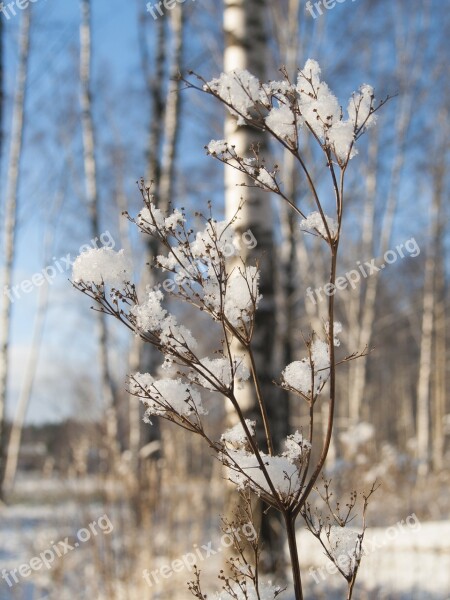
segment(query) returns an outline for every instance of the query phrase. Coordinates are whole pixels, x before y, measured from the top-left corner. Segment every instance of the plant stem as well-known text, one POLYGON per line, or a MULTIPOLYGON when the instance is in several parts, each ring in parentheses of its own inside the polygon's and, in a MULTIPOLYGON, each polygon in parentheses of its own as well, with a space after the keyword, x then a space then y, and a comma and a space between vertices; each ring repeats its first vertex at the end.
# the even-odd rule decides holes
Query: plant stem
POLYGON ((249 344, 248 349, 251 365, 251 370, 252 376, 254 383, 259 406, 263 422, 268 449, 268 453, 272 456, 274 455, 274 451, 270 429, 269 420, 265 404, 263 398, 259 380, 258 378, 256 366, 253 352, 249 344))
POLYGON ((302 586, 298 552, 295 528, 295 516, 291 513, 284 512, 283 514, 286 526, 286 531, 288 539, 289 550, 291 562, 291 568, 294 582, 295 600, 303 600, 302 586))
POLYGON ((348 584, 348 589, 347 596, 346 600, 350 600, 352 599, 353 591, 356 580, 356 572, 348 584))
MULTIPOLYGON (((327 430, 321 456, 306 488, 301 497, 293 515, 297 516, 312 490, 321 472, 326 460, 331 442, 333 429, 336 394, 336 381, 335 383, 336 368, 334 350, 334 294, 331 294, 329 298, 328 316, 329 320, 329 344, 330 366, 330 405, 328 419, 327 430)), ((337 261, 338 241, 332 249, 330 280, 330 284, 334 286, 336 279, 336 269, 337 261)))

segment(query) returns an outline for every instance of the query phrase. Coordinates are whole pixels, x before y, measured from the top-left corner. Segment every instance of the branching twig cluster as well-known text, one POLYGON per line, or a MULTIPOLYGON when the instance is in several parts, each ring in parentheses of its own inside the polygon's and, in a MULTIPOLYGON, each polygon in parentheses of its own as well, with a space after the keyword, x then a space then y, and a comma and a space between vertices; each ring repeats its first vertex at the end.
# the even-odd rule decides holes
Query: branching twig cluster
MULTIPOLYGON (((154 415, 164 418, 203 438, 228 470, 228 478, 247 497, 249 492, 255 493, 283 515, 289 546, 296 600, 303 598, 295 528, 296 517, 300 514, 348 583, 350 599, 360 561, 367 505, 375 487, 364 498, 362 532, 355 534, 352 555, 340 564, 334 535, 352 521, 357 499, 356 491, 345 506, 333 502, 329 482, 325 481, 321 496, 330 513, 327 520, 312 508, 309 499, 325 464, 332 436, 336 396, 336 367, 368 352, 364 348, 338 360, 336 354, 341 326, 335 319, 334 294, 328 297, 328 318, 322 332, 312 332, 304 339, 305 357, 286 366, 277 385, 281 385, 308 404, 310 419, 307 435, 297 431, 285 440, 285 451, 275 456, 267 405, 270 400, 263 395, 252 345, 256 312, 260 299, 258 266, 243 262, 231 268, 228 258, 240 256, 234 238, 233 226, 239 218, 240 205, 230 222, 215 222, 210 206, 208 216, 196 213, 204 228, 196 232, 188 227, 184 209, 162 213, 150 188, 142 181, 139 185, 145 207, 133 221, 142 233, 157 239, 159 247, 165 248, 167 255, 154 257, 153 267, 166 272, 168 279, 158 288, 147 290, 145 298, 139 298, 134 285, 130 283, 130 268, 122 255, 79 256, 74 268, 74 286, 94 300, 100 311, 115 317, 144 341, 156 347, 164 357, 163 371, 168 376, 156 379, 150 373, 130 375, 129 390, 146 404, 148 421, 154 415), (200 356, 199 344, 190 330, 166 310, 162 288, 172 298, 188 304, 217 323, 221 332, 219 348, 213 358, 200 356), (209 435, 201 393, 203 389, 227 398, 238 418, 239 424, 216 441, 209 435), (265 447, 261 448, 255 437, 255 423, 245 419, 239 402, 238 387, 248 380, 252 383, 258 403, 260 419, 265 431, 265 447), (326 391, 328 396, 328 421, 324 439, 315 439, 314 414, 319 399, 326 391), (313 463, 312 447, 319 447, 318 459, 313 463), (237 341, 242 349, 242 355, 234 355, 237 341)), ((328 87, 320 78, 320 69, 315 61, 308 61, 294 85, 285 71, 281 81, 262 84, 247 71, 236 71, 209 82, 198 76, 201 86, 185 80, 186 87, 200 89, 223 103, 238 119, 238 123, 264 130, 295 158, 309 188, 314 212, 310 214, 285 195, 277 166, 268 169, 258 147, 251 147, 249 156, 238 156, 235 147, 223 140, 211 141, 207 148, 211 156, 242 173, 247 179, 246 183, 276 194, 301 217, 301 228, 324 239, 329 251, 329 285, 334 286, 344 210, 344 179, 349 162, 357 151, 355 144, 364 132, 375 123, 375 113, 388 99, 376 104, 371 86, 363 86, 350 100, 347 119, 328 87), (302 152, 301 138, 305 133, 312 136, 325 156, 335 201, 333 218, 326 215, 323 200, 302 152)), ((236 558, 229 561, 230 575, 220 574, 224 598, 266 600, 280 595, 281 588, 261 584, 258 571, 259 545, 254 542, 252 562, 248 560, 239 540, 235 537, 236 558)), ((189 590, 198 600, 206 598, 201 589, 200 574, 197 569, 189 590)), ((233 531, 232 523, 223 522, 228 531, 233 531)), ((252 515, 239 515, 239 521, 252 515)))

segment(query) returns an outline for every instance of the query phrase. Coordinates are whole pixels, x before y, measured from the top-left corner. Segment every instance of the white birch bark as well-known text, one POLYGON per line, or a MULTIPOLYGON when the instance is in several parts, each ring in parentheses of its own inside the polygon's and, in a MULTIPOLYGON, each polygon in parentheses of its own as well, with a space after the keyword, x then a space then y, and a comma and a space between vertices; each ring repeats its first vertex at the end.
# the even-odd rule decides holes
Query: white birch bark
MULTIPOLYGON (((251 252, 242 245, 241 257, 245 260, 259 259, 260 273, 260 291, 263 297, 256 315, 255 332, 252 344, 255 362, 262 394, 265 399, 275 453, 278 449, 289 428, 287 398, 277 393, 272 382, 279 374, 275 361, 276 323, 275 277, 278 269, 273 237, 273 227, 274 219, 271 195, 257 188, 240 186, 245 180, 244 176, 234 169, 225 168, 225 213, 228 220, 233 219, 241 199, 245 202, 234 227, 238 236, 250 228, 257 241, 257 247, 251 252)), ((266 79, 266 35, 265 28, 267 16, 266 3, 262 0, 224 0, 224 27, 225 37, 224 72, 239 68, 248 70, 262 81, 266 79)), ((283 544, 280 536, 281 528, 277 517, 268 516, 263 518, 261 513, 261 534, 265 551, 262 558, 262 568, 274 573, 282 569, 283 555, 279 551, 283 544)), ((245 126, 238 128, 236 118, 227 113, 225 125, 225 138, 241 156, 249 156, 251 144, 259 145, 262 155, 267 155, 267 146, 264 133, 245 126)), ((235 394, 244 414, 250 418, 259 412, 258 403, 253 386, 247 385, 235 394)), ((260 439, 262 448, 266 448, 265 437, 260 430, 257 434, 260 439)), ((233 499, 229 497, 227 509, 229 513, 233 512, 233 499)), ((238 353, 242 350, 235 343, 232 350, 238 353)), ((255 515, 262 511, 259 504, 255 509, 255 515)), ((234 425, 233 417, 229 414, 229 424, 234 425)), ((262 423, 259 417, 256 423, 262 423)))
MULTIPOLYGON (((370 207, 366 208, 372 215, 372 224, 368 218, 365 223, 363 244, 360 249, 361 253, 368 253, 372 242, 373 257, 382 257, 390 247, 394 220, 397 209, 402 175, 405 164, 407 135, 411 124, 412 109, 414 100, 414 90, 411 85, 411 80, 417 82, 420 71, 420 60, 415 63, 413 71, 407 81, 403 72, 408 64, 411 49, 411 45, 400 53, 398 69, 401 78, 403 91, 397 115, 396 132, 397 148, 392 167, 390 187, 380 229, 380 243, 377 253, 373 244, 376 214, 370 207)), ((356 313, 360 316, 353 330, 353 347, 360 351, 369 346, 372 338, 375 317, 379 278, 375 275, 367 278, 365 289, 361 299, 361 309, 356 313)), ((358 422, 361 418, 361 410, 367 377, 368 357, 364 356, 351 362, 349 372, 349 417, 352 422, 358 422)), ((375 193, 376 181, 371 182, 370 175, 366 185, 375 193)), ((363 259, 372 257, 363 255, 363 259)))
MULTIPOLYGON (((425 475, 429 472, 430 450, 430 391, 433 329, 434 321, 434 287, 435 263, 431 244, 429 244, 425 265, 422 321, 418 380, 417 387, 417 457, 419 465, 419 475, 425 475)), ((434 228, 434 213, 431 218, 430 236, 434 228)))
MULTIPOLYGON (((4 243, 5 255, 3 267, 3 277, 4 291, 7 292, 11 288, 16 247, 16 234, 20 169, 25 122, 25 110, 30 41, 31 9, 23 12, 20 30, 18 71, 14 98, 11 139, 7 180, 7 188, 5 204, 4 243)), ((2 482, 5 466, 5 453, 6 449, 5 430, 6 406, 9 369, 9 358, 12 306, 11 298, 5 292, 2 298, 0 318, 0 478, 2 482)))
POLYGON ((439 120, 439 132, 443 137, 437 145, 438 149, 432 169, 433 181, 433 198, 431 208, 427 253, 425 262, 423 304, 418 380, 417 385, 417 458, 419 466, 419 475, 426 476, 433 461, 438 466, 442 459, 444 441, 443 436, 443 422, 445 402, 442 397, 442 380, 445 376, 445 362, 442 366, 442 355, 438 355, 443 349, 445 357, 445 338, 442 344, 442 332, 435 329, 435 317, 442 309, 442 304, 438 304, 437 291, 440 287, 442 294, 442 272, 438 272, 438 264, 441 259, 442 245, 442 211, 444 188, 444 179, 446 175, 446 159, 448 139, 447 115, 441 113, 439 120), (432 383, 433 375, 439 377, 434 382, 434 399, 432 395, 432 383), (433 355, 433 333, 437 352, 433 355), (431 436, 432 429, 434 434, 432 441, 431 436))
POLYGON ((182 71, 183 51, 184 11, 182 5, 176 5, 170 14, 170 20, 172 32, 172 57, 169 75, 170 79, 168 86, 164 122, 164 138, 161 165, 161 176, 159 196, 160 207, 163 211, 167 210, 172 199, 175 176, 175 159, 179 132, 180 116, 180 91, 178 78, 182 71))
MULTIPOLYGON (((4 490, 6 494, 10 494, 13 490, 18 464, 23 429, 27 413, 31 398, 36 375, 48 306, 49 296, 49 284, 47 283, 39 288, 37 305, 30 350, 20 394, 8 442, 4 480, 4 490)), ((48 264, 51 257, 51 245, 53 238, 53 227, 48 227, 45 237, 44 244, 44 264, 48 264)))
POLYGON ((434 370, 432 401, 432 465, 434 471, 438 472, 444 467, 445 435, 446 393, 447 351, 446 295, 445 256, 445 232, 447 221, 444 200, 444 188, 445 166, 448 159, 450 146, 449 139, 449 112, 446 106, 439 116, 439 129, 442 137, 441 150, 435 154, 440 157, 440 162, 437 166, 436 176, 438 185, 438 189, 435 198, 435 205, 436 221, 434 230, 435 250, 435 271, 434 292, 435 298, 434 305, 435 309, 434 316, 434 370))
MULTIPOLYGON (((91 62, 92 58, 91 45, 91 19, 90 0, 81 0, 82 18, 80 28, 80 71, 83 151, 86 197, 89 209, 91 231, 94 237, 99 234, 99 217, 98 212, 99 200, 97 180, 97 168, 95 152, 95 135, 93 119, 91 83, 91 62)), ((119 449, 117 436, 118 432, 117 413, 115 405, 115 390, 109 366, 108 351, 108 335, 105 314, 97 313, 100 379, 103 405, 105 410, 105 419, 107 440, 112 459, 114 464, 118 456, 119 449)))
MULTIPOLYGON (((235 169, 227 168, 225 172, 225 204, 226 218, 231 220, 235 214, 241 198, 245 201, 235 226, 238 235, 250 228, 258 242, 251 258, 260 257, 262 302, 258 310, 253 344, 257 366, 262 379, 261 384, 267 388, 272 379, 272 355, 274 344, 274 327, 275 305, 273 276, 276 271, 275 266, 273 235, 273 217, 271 196, 257 188, 240 186, 246 179, 235 169)), ((261 80, 265 80, 266 42, 264 23, 265 2, 254 0, 225 0, 224 13, 225 46, 224 57, 224 71, 227 72, 237 68, 249 70, 261 80)), ((225 139, 234 146, 239 155, 249 155, 251 144, 259 144, 264 153, 265 147, 265 137, 262 132, 245 127, 238 127, 234 116, 227 114, 225 125, 225 139)), ((252 387, 248 385, 239 394, 238 400, 244 410, 254 410, 256 402, 252 387)), ((243 247, 243 259, 250 258, 250 253, 243 247)))

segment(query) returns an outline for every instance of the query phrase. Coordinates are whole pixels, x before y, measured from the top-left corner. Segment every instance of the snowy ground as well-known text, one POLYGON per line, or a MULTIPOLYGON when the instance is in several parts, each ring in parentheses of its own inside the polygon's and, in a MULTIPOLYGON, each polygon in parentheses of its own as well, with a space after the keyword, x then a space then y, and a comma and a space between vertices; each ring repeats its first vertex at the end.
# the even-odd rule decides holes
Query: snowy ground
MULTIPOLYGON (((397 598, 412 600, 450 600, 450 521, 421 523, 411 517, 409 524, 400 522, 385 528, 368 529, 365 537, 367 554, 363 558, 355 594, 355 599, 375 598, 379 600, 392 600, 397 598)), ((302 556, 308 556, 304 580, 311 592, 311 599, 330 598, 328 591, 322 591, 323 588, 339 586, 342 576, 338 574, 328 574, 326 567, 328 562, 314 538, 307 532, 300 532, 299 539, 302 556)))
MULTIPOLYGON (((19 577, 19 582, 9 586, 5 579, 0 579, 0 600, 42 600, 46 599, 95 600, 112 597, 108 593, 85 591, 88 576, 95 580, 97 567, 92 558, 93 539, 75 548, 77 530, 104 514, 104 507, 94 502, 84 506, 74 496, 75 489, 80 490, 79 481, 76 486, 64 485, 64 494, 58 482, 38 489, 35 483, 21 486, 20 504, 0 508, 0 573, 10 572, 66 538, 73 549, 63 558, 56 557, 49 569, 45 567, 27 577, 19 577), (55 504, 47 500, 56 496, 59 501, 55 504)), ((420 523, 414 515, 402 522, 394 523, 385 528, 369 529, 366 534, 366 551, 354 596, 355 600, 450 600, 450 521, 420 523)), ((303 566, 303 580, 308 600, 341 600, 345 597, 340 575, 327 573, 327 561, 316 541, 309 532, 299 530, 299 543, 303 566)), ((190 596, 183 583, 192 577, 186 569, 167 580, 154 583, 152 587, 139 587, 140 591, 116 596, 128 600, 188 600, 190 596)), ((214 585, 221 558, 219 553, 199 564, 207 583, 214 585)), ((168 563, 174 558, 159 557, 148 566, 153 569, 168 563)), ((84 487, 84 496, 92 494, 93 486, 88 481, 84 487)), ((192 544, 187 540, 180 553, 192 551, 192 544)), ((199 544, 207 544, 211 536, 205 533, 199 544)), ((119 543, 116 530, 107 538, 119 543)), ((106 536, 105 529, 97 537, 106 536)), ((288 591, 284 598, 291 600, 288 591)))

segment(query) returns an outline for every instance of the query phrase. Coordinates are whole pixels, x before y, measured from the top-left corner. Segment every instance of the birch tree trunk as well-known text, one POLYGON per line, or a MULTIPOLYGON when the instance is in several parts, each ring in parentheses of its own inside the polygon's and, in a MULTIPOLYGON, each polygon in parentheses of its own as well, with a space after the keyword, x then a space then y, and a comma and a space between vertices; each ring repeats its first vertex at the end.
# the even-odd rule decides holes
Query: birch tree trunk
MULTIPOLYGON (((432 343, 434 318, 434 287, 435 265, 433 251, 433 246, 429 244, 425 265, 423 305, 420 351, 418 380, 417 387, 417 454, 419 475, 424 476, 429 472, 430 453, 430 391, 432 352, 432 343)), ((435 219, 434 215, 435 207, 431 218, 430 235, 433 230, 435 219)))
MULTIPOLYGON (((91 84, 91 63, 92 59, 91 46, 91 19, 90 0, 81 0, 82 19, 80 29, 80 67, 82 127, 86 197, 89 209, 91 233, 95 238, 99 233, 99 200, 97 180, 97 167, 95 153, 95 135, 93 119, 91 84)), ((108 335, 105 314, 97 313, 100 376, 103 405, 105 410, 106 436, 112 464, 115 465, 118 458, 119 448, 117 436, 118 432, 117 413, 115 404, 116 400, 114 385, 109 367, 108 350, 108 335)))
POLYGON ((5 469, 6 453, 5 427, 9 364, 9 355, 11 324, 12 304, 11 298, 7 294, 11 287, 14 264, 16 244, 16 233, 19 183, 20 177, 20 166, 25 125, 25 109, 30 42, 31 8, 23 12, 20 31, 18 72, 14 99, 11 140, 9 158, 5 212, 4 246, 5 250, 5 256, 3 268, 3 275, 4 291, 0 319, 0 478, 1 484, 0 497, 3 497, 3 478, 5 469))
MULTIPOLYGON (((257 241, 257 247, 251 252, 243 246, 241 256, 246 260, 258 259, 261 272, 260 289, 263 298, 256 315, 255 334, 252 345, 263 395, 266 399, 275 452, 288 431, 288 409, 286 400, 277 393, 271 381, 277 376, 274 360, 276 317, 275 286, 274 277, 277 271, 273 235, 273 216, 271 195, 257 188, 239 186, 244 180, 242 174, 231 168, 225 170, 225 206, 226 218, 230 221, 235 214, 242 197, 244 204, 234 227, 238 236, 248 229, 252 231, 257 241)), ((247 69, 264 82, 266 75, 266 40, 265 22, 267 18, 266 2, 262 0, 224 0, 224 29, 225 37, 224 72, 239 68, 247 69)), ((248 156, 251 144, 258 145, 263 155, 267 149, 265 134, 245 126, 238 127, 235 116, 227 114, 225 125, 225 137, 230 145, 235 146, 238 154, 248 156)), ((262 518, 262 535, 266 551, 262 565, 269 571, 281 570, 283 555, 277 519, 273 518, 262 518)), ((248 385, 236 395, 245 415, 250 418, 258 411, 256 398, 252 387, 248 385)), ((261 431, 261 448, 265 447, 264 437, 261 431)))
MULTIPOLYGON (((156 21, 157 35, 154 69, 151 76, 145 33, 146 19, 141 22, 140 41, 142 65, 147 82, 147 89, 151 102, 151 117, 147 156, 147 181, 155 198, 155 202, 161 210, 166 211, 173 196, 174 174, 180 119, 180 95, 178 77, 182 69, 184 46, 184 8, 177 4, 169 14, 156 21), (169 80, 167 84, 167 92, 164 91, 167 74, 165 67, 167 59, 169 36, 170 38, 170 57, 169 80)), ((142 424, 142 416, 140 408, 136 403, 136 398, 130 397, 130 438, 133 443, 132 453, 136 456, 135 462, 138 466, 141 476, 140 487, 142 496, 154 502, 157 497, 153 490, 160 488, 160 468, 155 465, 161 456, 162 438, 159 419, 154 419, 152 428, 142 424)), ((152 347, 141 343, 137 338, 133 344, 130 360, 130 369, 153 372, 159 363, 159 355, 152 347)), ((152 263, 153 256, 163 253, 163 249, 152 239, 147 243, 145 263, 152 263)), ((158 272, 150 272, 146 264, 142 274, 142 287, 158 284, 158 272)))
MULTIPOLYGON (((142 71, 144 76, 147 94, 151 103, 151 115, 146 158, 147 164, 146 181, 148 185, 152 184, 153 193, 158 193, 160 174, 160 153, 164 107, 164 101, 162 93, 162 83, 164 79, 164 66, 166 58, 166 30, 164 16, 155 22, 156 29, 156 48, 153 77, 152 75, 146 37, 148 20, 144 10, 139 17, 138 29, 142 71)), ((142 408, 134 396, 129 395, 129 442, 132 460, 131 465, 134 473, 138 474, 141 470, 140 451, 141 447, 153 441, 160 443, 161 439, 160 424, 158 419, 154 420, 151 436, 147 426, 144 430, 142 422, 142 408)), ((141 340, 137 336, 133 338, 129 356, 129 371, 151 370, 154 361, 151 349, 145 349, 141 340)), ((141 279, 141 288, 145 289, 151 282, 148 266, 154 251, 150 241, 146 247, 146 257, 141 279)))
MULTIPOLYGON (((294 211, 285 203, 280 203, 280 219, 282 234, 282 240, 279 255, 282 266, 282 274, 281 297, 278 303, 282 307, 278 312, 281 352, 281 365, 286 365, 293 361, 294 353, 292 335, 295 316, 294 310, 296 285, 296 257, 297 251, 296 247, 295 222, 294 211)), ((287 18, 278 23, 278 19, 274 16, 279 33, 281 50, 289 77, 295 78, 298 58, 299 38, 300 0, 289 0, 287 18)), ((283 154, 283 178, 285 182, 285 194, 296 204, 298 188, 298 181, 295 160, 291 152, 285 150, 283 154)), ((301 272, 306 266, 304 260, 297 266, 301 272)), ((306 259, 308 254, 300 252, 302 258, 306 259)), ((276 14, 275 7, 272 8, 276 14)))
POLYGON ((175 160, 179 134, 180 114, 180 102, 179 77, 182 71, 183 53, 184 11, 182 5, 176 5, 170 13, 170 18, 172 34, 172 59, 169 74, 170 80, 168 86, 165 112, 164 127, 164 139, 161 166, 161 177, 159 195, 160 208, 164 211, 168 209, 169 204, 172 200, 173 190, 173 186, 175 179, 175 160))
POLYGON ((436 219, 434 235, 435 241, 435 276, 434 289, 435 299, 434 304, 435 308, 434 319, 435 326, 434 353, 435 368, 434 373, 432 403, 432 463, 434 471, 440 471, 444 465, 445 437, 446 389, 447 343, 446 306, 445 243, 445 229, 448 221, 444 201, 445 190, 444 185, 445 175, 449 154, 449 128, 448 124, 449 114, 447 105, 441 112, 439 120, 440 125, 439 130, 442 136, 441 151, 435 154, 440 157, 440 163, 437 168, 436 176, 438 185, 438 193, 436 197, 436 219))
MULTIPOLYGON (((40 287, 30 350, 30 355, 27 362, 24 378, 8 442, 4 479, 4 494, 9 495, 13 490, 17 469, 23 428, 33 389, 37 369, 48 306, 49 290, 49 284, 47 283, 40 287)), ((46 237, 45 248, 49 247, 49 241, 50 233, 48 232, 46 237)), ((46 251, 45 258, 51 258, 51 254, 46 251)), ((44 265, 49 264, 48 260, 44 260, 44 265)))
POLYGON ((439 236, 437 241, 438 251, 436 258, 435 301, 435 343, 434 347, 435 363, 435 376, 434 381, 432 427, 432 448, 433 470, 439 472, 444 466, 445 436, 444 422, 446 411, 446 376, 447 354, 447 332, 445 302, 446 296, 444 261, 444 250, 442 230, 446 219, 442 216, 439 220, 440 228, 439 236))
POLYGON ((4 97, 5 99, 4 90, 4 26, 3 21, 4 20, 0 19, 0 168, 3 162, 4 148, 4 134, 3 130, 4 112, 4 97))
POLYGON ((442 312, 442 304, 438 302, 437 291, 439 287, 442 294, 442 273, 438 273, 438 264, 442 250, 442 212, 448 141, 447 113, 440 113, 440 123, 439 132, 442 138, 437 145, 438 149, 433 165, 433 192, 424 279, 423 307, 417 392, 417 456, 420 476, 425 476, 429 471, 432 456, 433 462, 438 467, 442 460, 444 440, 443 422, 445 409, 445 347, 445 339, 442 343, 442 332, 435 327, 435 317, 442 312), (434 366, 435 385, 434 402, 432 404, 431 386, 434 366), (433 335, 435 331, 435 353, 433 357, 433 335), (434 434, 432 443, 430 437, 432 424, 434 434))
MULTIPOLYGON (((273 215, 270 195, 255 187, 239 187, 245 180, 239 171, 225 168, 225 204, 226 218, 230 221, 235 214, 242 197, 245 202, 234 227, 238 235, 250 228, 258 242, 256 247, 251 253, 243 246, 242 255, 245 260, 260 259, 261 277, 260 286, 263 299, 258 309, 253 346, 259 370, 266 393, 273 395, 272 384, 272 356, 274 344, 275 306, 273 275, 276 271, 275 266, 273 235, 273 215)), ((237 68, 247 69, 263 81, 265 77, 265 51, 266 39, 264 27, 265 2, 260 0, 225 0, 224 24, 225 36, 224 71, 227 72, 237 68)), ((266 141, 264 133, 245 126, 238 127, 234 116, 227 114, 225 125, 225 137, 230 145, 235 146, 238 154, 248 155, 252 144, 259 145, 263 154, 266 149, 266 141)), ((249 384, 239 394, 239 401, 244 410, 253 410, 256 405, 252 388, 249 384)))
MULTIPOLYGON (((402 88, 404 90, 397 115, 396 132, 397 148, 392 167, 390 187, 380 229, 381 237, 378 252, 373 243, 374 237, 376 215, 373 208, 377 182, 373 175, 369 170, 367 179, 366 216, 363 233, 363 242, 360 249, 364 259, 383 256, 390 246, 394 221, 398 203, 402 175, 405 164, 407 135, 411 124, 412 107, 415 95, 409 79, 405 82, 405 75, 408 55, 404 57, 408 50, 404 50, 399 60, 400 79, 403 83, 402 88), (372 256, 365 255, 372 249, 372 256)), ((362 294, 359 311, 351 313, 357 314, 359 318, 354 321, 353 333, 351 341, 354 347, 362 350, 370 345, 374 327, 379 278, 376 274, 366 280, 365 290, 362 294)), ((357 360, 351 362, 349 370, 349 416, 351 422, 356 423, 361 419, 361 410, 367 377, 368 356, 363 356, 357 360)), ((419 72, 417 63, 411 77, 416 82, 419 72)), ((372 167, 376 166, 376 156, 372 156, 372 167)))

